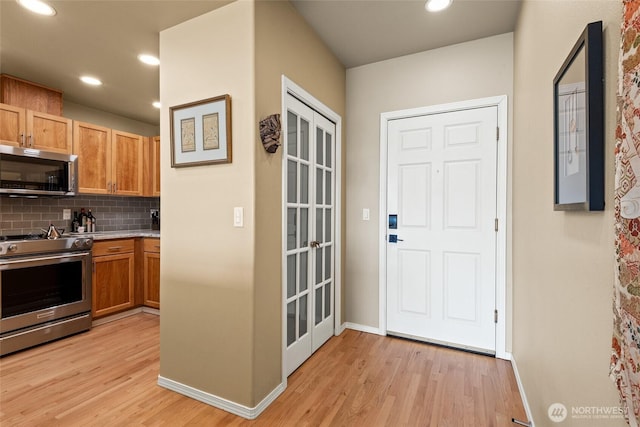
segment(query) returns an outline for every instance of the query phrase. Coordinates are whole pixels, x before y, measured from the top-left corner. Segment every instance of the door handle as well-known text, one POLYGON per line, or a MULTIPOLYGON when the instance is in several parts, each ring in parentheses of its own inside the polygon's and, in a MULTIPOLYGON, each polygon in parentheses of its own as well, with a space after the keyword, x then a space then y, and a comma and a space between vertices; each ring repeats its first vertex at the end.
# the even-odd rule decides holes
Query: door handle
POLYGON ((318 248, 321 244, 321 242, 317 241, 312 241, 309 243, 310 247, 314 248, 318 248))
POLYGON ((388 237, 388 242, 391 243, 395 243, 404 241, 403 239, 399 239, 396 234, 390 234, 388 237))

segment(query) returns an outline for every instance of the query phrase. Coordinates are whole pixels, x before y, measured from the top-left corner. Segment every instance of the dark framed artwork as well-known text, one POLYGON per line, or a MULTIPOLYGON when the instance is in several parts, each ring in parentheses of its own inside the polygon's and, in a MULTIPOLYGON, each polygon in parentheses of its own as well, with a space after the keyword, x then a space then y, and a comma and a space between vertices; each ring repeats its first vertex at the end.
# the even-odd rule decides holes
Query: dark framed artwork
POLYGON ((181 105, 170 107, 171 167, 181 167, 225 163, 230 163, 232 159, 231 114, 231 99, 229 94, 181 105))
POLYGON ((576 210, 599 211, 604 210, 604 122, 602 21, 588 24, 553 80, 554 98, 554 210, 576 210))

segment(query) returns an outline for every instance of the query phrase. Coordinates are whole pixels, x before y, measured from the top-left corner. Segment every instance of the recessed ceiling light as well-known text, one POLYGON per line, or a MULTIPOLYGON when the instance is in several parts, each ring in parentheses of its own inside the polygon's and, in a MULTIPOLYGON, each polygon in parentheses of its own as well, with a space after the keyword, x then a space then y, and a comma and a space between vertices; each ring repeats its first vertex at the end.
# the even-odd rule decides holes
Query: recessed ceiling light
POLYGON ((152 55, 146 54, 140 54, 139 56, 138 54, 138 59, 142 62, 149 65, 157 66, 160 64, 160 60, 156 57, 152 55))
POLYGON ((426 10, 430 12, 436 12, 441 11, 449 7, 451 4, 453 0, 427 0, 426 4, 425 5, 426 10))
POLYGON ((160 109, 161 107, 161 103, 158 101, 156 101, 152 103, 153 107, 160 109))
POLYGON ((102 82, 98 79, 94 77, 88 76, 83 76, 79 79, 83 82, 89 85, 95 86, 99 86, 102 85, 102 82))
POLYGON ((45 2, 38 0, 17 0, 18 4, 34 13, 46 16, 52 16, 56 15, 56 10, 45 2))

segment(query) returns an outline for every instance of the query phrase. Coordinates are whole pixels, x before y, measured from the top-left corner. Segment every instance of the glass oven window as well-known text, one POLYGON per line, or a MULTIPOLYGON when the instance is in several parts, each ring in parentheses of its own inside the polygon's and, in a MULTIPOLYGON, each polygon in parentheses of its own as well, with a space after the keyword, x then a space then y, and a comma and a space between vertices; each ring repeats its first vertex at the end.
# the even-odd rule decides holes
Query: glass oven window
POLYGON ((80 301, 83 299, 82 261, 77 261, 5 270, 1 271, 1 291, 2 319, 22 314, 80 301))

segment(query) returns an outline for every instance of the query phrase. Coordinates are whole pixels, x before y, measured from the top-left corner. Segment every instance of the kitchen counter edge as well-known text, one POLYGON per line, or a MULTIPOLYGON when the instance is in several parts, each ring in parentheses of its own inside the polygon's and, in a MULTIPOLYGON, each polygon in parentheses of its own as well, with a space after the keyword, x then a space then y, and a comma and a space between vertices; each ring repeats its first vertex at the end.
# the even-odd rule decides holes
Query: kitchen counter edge
POLYGON ((104 232, 86 233, 88 232, 80 233, 70 233, 69 236, 83 236, 92 237, 94 241, 109 240, 114 239, 137 238, 160 238, 160 231, 158 230, 140 229, 142 230, 130 230, 114 231, 104 232))

